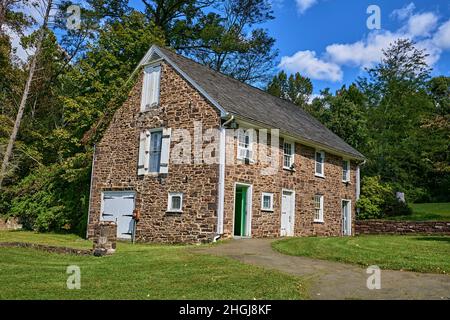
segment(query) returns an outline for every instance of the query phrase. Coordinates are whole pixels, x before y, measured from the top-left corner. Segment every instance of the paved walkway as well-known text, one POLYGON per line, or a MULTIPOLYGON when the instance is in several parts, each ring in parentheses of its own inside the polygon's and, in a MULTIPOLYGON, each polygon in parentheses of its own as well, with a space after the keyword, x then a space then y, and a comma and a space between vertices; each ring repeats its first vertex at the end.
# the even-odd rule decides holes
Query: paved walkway
POLYGON ((274 251, 271 247, 271 239, 249 239, 247 240, 235 240, 213 247, 194 249, 197 251, 217 255, 230 257, 241 261, 299 276, 309 280, 311 284, 310 293, 312 299, 440 299, 450 299, 450 275, 444 275, 386 270, 381 271, 381 290, 368 290, 366 284, 367 279, 370 275, 366 274, 366 269, 358 266, 336 262, 284 255, 274 251))

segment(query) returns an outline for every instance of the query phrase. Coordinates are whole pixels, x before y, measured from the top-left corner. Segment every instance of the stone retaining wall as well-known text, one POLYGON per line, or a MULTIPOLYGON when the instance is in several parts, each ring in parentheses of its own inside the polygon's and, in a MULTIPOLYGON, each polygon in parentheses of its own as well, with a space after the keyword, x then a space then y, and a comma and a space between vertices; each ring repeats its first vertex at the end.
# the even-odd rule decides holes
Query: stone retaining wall
POLYGON ((67 254, 82 255, 92 255, 92 250, 82 249, 78 249, 63 247, 44 245, 31 243, 17 242, 0 242, 0 247, 10 247, 27 248, 31 248, 40 250, 53 253, 67 254))
POLYGON ((372 234, 443 234, 450 235, 450 221, 397 221, 375 220, 362 220, 356 221, 355 230, 355 235, 372 234))

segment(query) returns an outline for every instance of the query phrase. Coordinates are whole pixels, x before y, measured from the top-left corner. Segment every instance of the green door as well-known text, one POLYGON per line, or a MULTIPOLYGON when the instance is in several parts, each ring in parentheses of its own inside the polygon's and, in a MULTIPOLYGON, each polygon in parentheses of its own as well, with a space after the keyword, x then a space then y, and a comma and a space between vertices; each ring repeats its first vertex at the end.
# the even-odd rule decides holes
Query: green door
POLYGON ((247 187, 238 186, 236 187, 235 204, 235 209, 234 236, 246 236, 246 228, 247 214, 246 210, 247 206, 247 187))

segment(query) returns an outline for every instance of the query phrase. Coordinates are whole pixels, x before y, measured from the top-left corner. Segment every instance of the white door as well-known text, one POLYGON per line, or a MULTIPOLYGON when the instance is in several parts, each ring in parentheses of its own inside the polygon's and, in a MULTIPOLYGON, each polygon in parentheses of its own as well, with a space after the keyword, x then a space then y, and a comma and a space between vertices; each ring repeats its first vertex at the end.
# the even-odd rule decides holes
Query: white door
POLYGON ((294 236, 294 213, 295 209, 294 200, 294 192, 290 191, 282 191, 282 199, 281 222, 281 237, 288 236, 294 236))
POLYGON ((351 202, 347 200, 343 200, 342 203, 343 227, 342 225, 343 235, 346 236, 351 236, 352 232, 351 215, 351 202))
POLYGON ((101 221, 112 221, 116 222, 117 226, 117 237, 120 239, 131 239, 133 234, 134 226, 134 221, 132 217, 135 206, 135 192, 122 191, 124 192, 104 192, 102 199, 102 206, 101 221))

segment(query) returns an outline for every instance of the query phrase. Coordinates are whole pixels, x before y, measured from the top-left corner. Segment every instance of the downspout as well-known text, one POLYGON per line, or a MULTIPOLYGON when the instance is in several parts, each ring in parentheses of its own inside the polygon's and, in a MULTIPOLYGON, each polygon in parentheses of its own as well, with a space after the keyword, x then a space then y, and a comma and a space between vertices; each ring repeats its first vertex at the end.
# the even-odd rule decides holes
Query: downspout
POLYGON ((86 239, 88 238, 89 224, 91 212, 91 208, 92 192, 93 177, 95 160, 96 148, 96 144, 94 144, 93 148, 92 163, 91 170, 90 187, 89 196, 88 213, 87 222, 86 235, 86 239))
POLYGON ((217 220, 217 226, 216 235, 213 240, 215 243, 223 233, 224 212, 225 184, 225 178, 226 156, 226 126, 234 120, 233 114, 229 119, 220 126, 219 153, 219 172, 218 195, 217 220))

